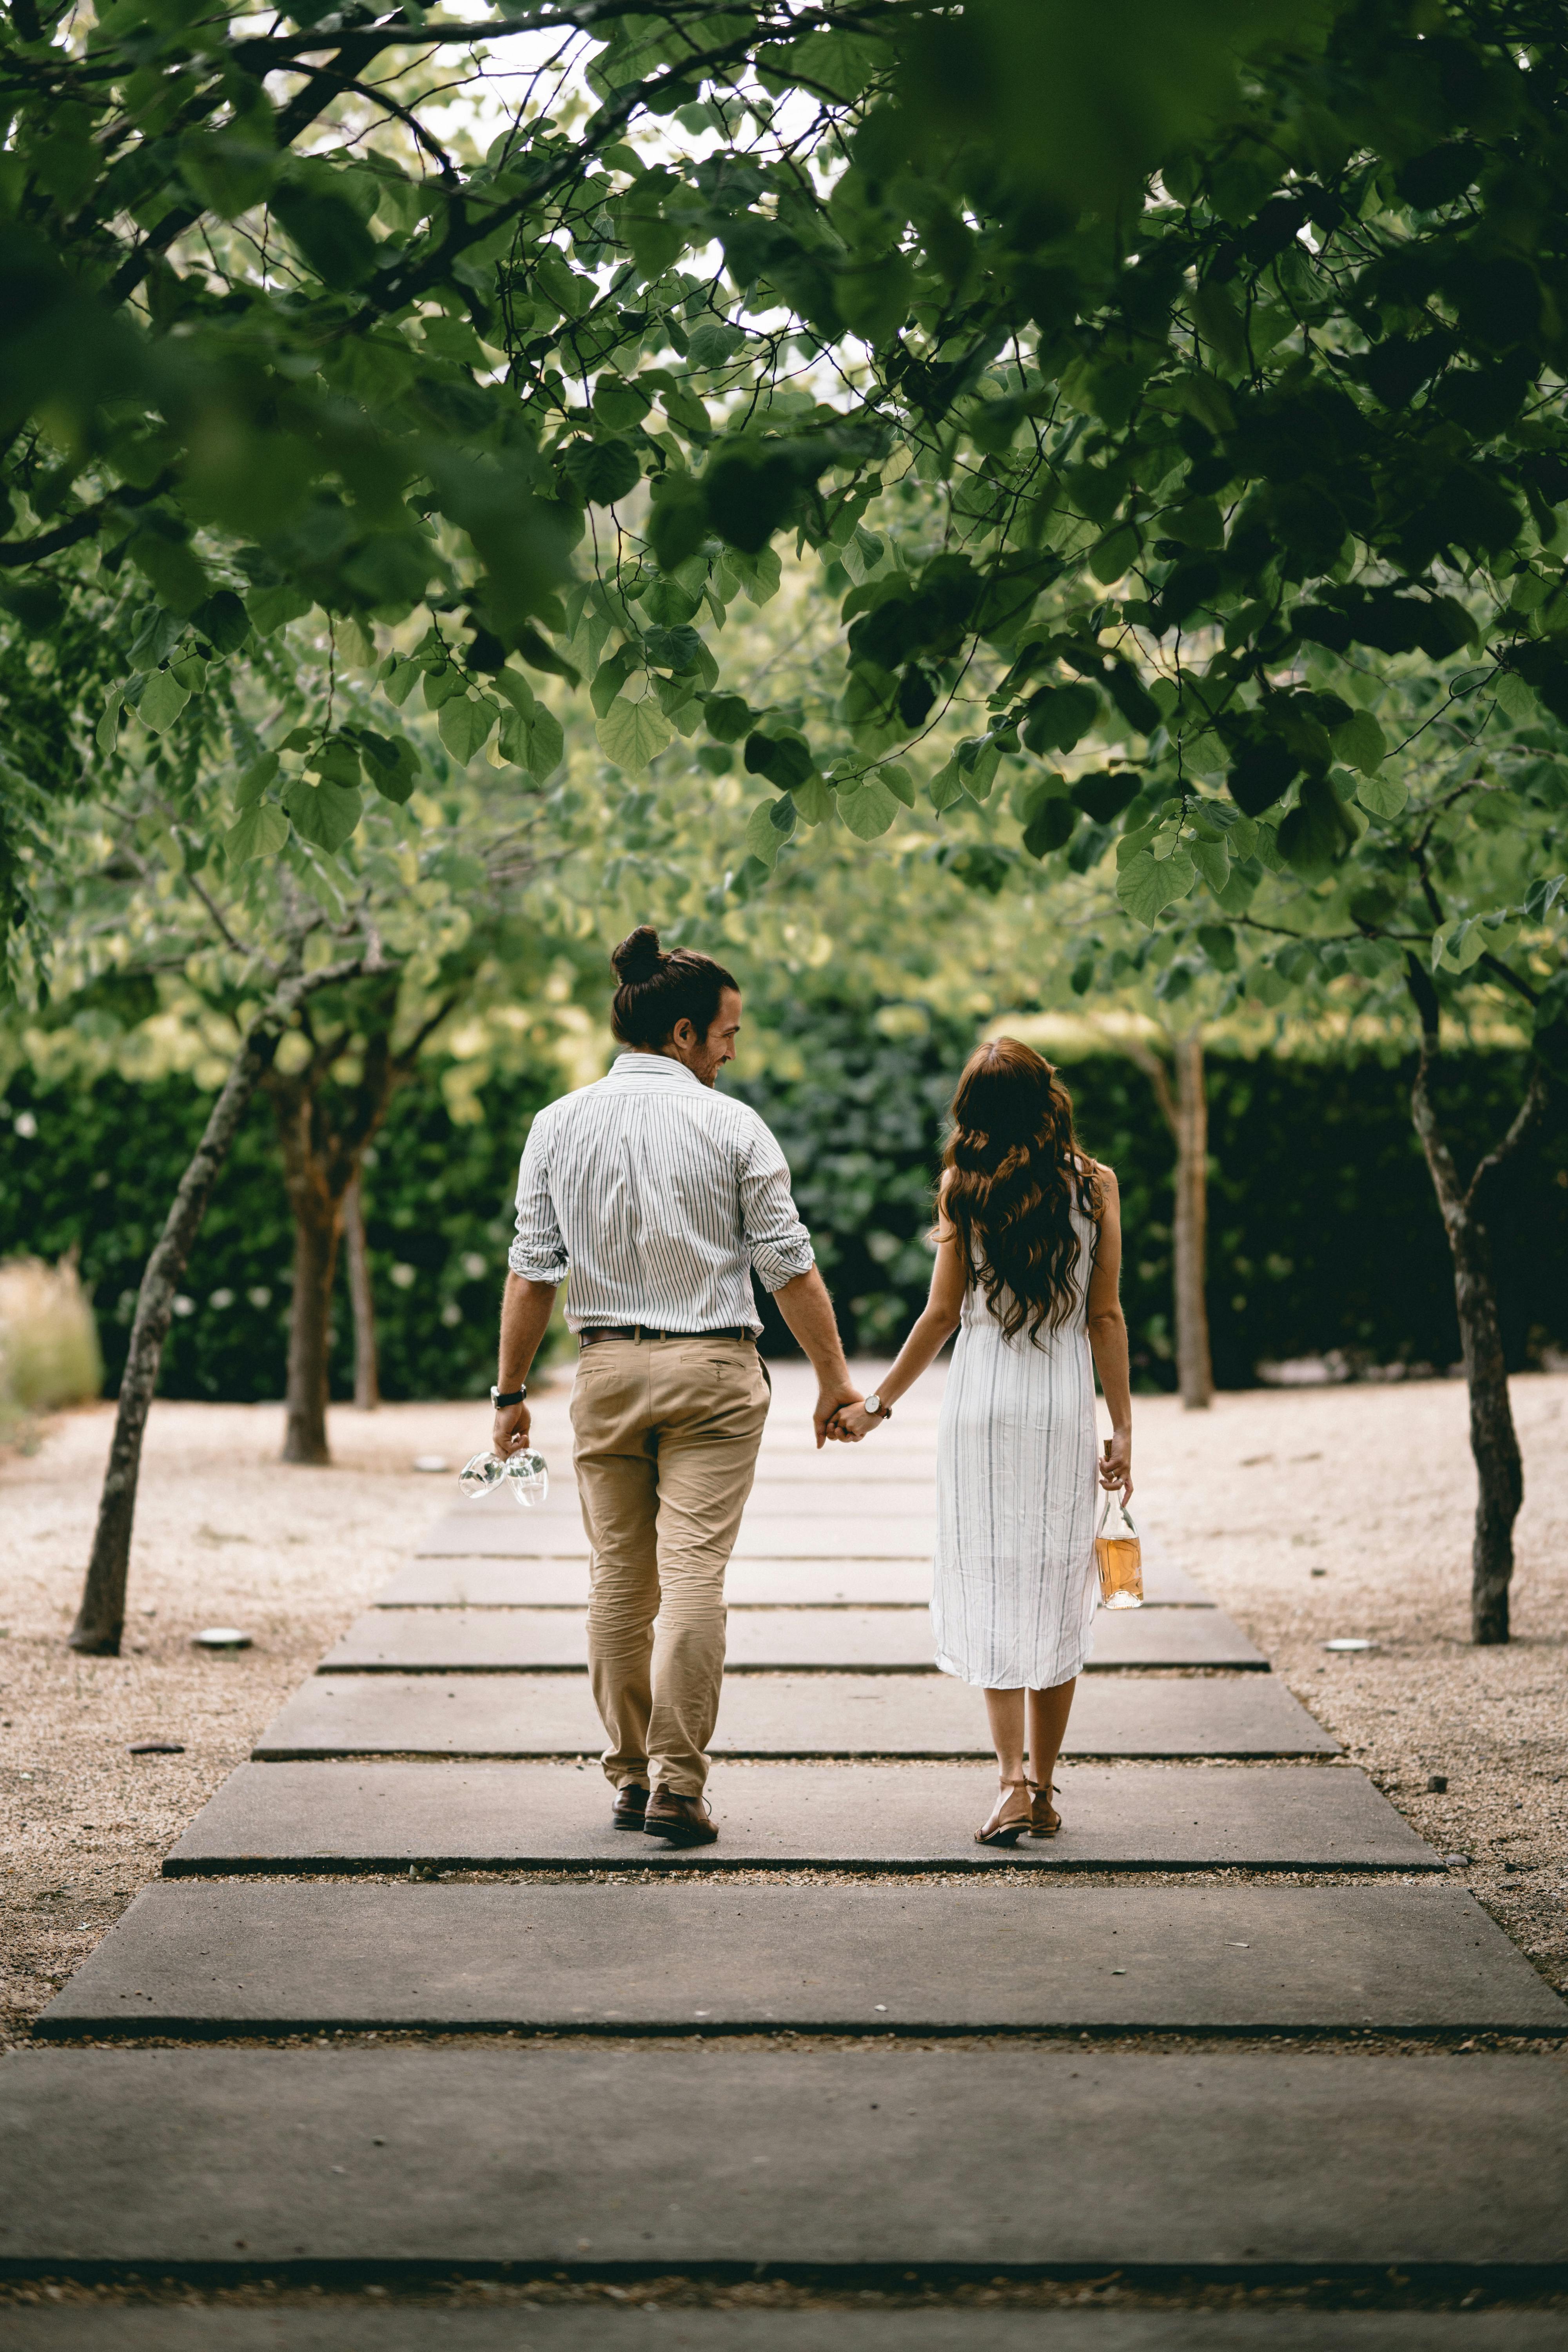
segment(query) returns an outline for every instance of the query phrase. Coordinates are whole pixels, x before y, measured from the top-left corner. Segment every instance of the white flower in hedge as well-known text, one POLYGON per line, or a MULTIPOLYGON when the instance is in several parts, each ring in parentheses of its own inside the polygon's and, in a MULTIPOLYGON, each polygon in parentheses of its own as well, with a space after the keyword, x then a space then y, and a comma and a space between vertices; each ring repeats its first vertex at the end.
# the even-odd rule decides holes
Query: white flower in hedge
POLYGON ((390 1268, 390 1278, 394 1286, 401 1289, 407 1289, 413 1286, 416 1278, 416 1269, 410 1264, 399 1261, 390 1268))
POLYGON ((189 1297, 183 1295, 177 1295, 173 1301, 173 1311, 174 1315, 184 1318, 188 1317, 195 1311, 195 1302, 189 1297))
POLYGON ((219 1288, 210 1295, 209 1307, 221 1311, 234 1306, 236 1294, 229 1288, 219 1288))

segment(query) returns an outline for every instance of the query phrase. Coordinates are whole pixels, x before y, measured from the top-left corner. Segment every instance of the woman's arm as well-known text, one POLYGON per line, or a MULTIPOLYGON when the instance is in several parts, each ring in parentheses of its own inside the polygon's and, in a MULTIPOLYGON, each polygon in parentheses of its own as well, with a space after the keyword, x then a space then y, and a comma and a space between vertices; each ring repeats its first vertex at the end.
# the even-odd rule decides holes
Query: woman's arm
POLYGON ((1112 1424, 1111 1445, 1098 1465, 1102 1486, 1121 1488, 1124 1504, 1132 1493, 1131 1461, 1131 1407, 1128 1336, 1119 1297, 1121 1243, 1119 1188, 1112 1171, 1099 1167, 1104 1203, 1087 1303, 1087 1323, 1090 1348, 1112 1424))
MULTIPOLYGON (((916 1382, 959 1326, 965 1286, 952 1233, 939 1226, 937 1253, 927 1305, 915 1322, 892 1368, 878 1385, 883 1406, 890 1406, 916 1382)), ((868 1416, 858 1403, 838 1412, 835 1425, 851 1439, 858 1440, 877 1426, 880 1416, 868 1416)))

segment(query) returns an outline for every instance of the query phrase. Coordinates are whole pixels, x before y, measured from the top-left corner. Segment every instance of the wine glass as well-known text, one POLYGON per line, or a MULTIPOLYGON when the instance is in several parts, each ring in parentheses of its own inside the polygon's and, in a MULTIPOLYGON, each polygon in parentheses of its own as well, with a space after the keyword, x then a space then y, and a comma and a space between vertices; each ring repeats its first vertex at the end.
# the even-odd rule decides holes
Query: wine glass
POLYGON ((530 1509, 544 1503, 550 1487, 547 1466, 542 1455, 524 1446, 504 1457, 490 1449, 475 1455, 466 1465, 459 1475, 460 1490, 467 1498, 477 1499, 504 1483, 520 1507, 530 1509))

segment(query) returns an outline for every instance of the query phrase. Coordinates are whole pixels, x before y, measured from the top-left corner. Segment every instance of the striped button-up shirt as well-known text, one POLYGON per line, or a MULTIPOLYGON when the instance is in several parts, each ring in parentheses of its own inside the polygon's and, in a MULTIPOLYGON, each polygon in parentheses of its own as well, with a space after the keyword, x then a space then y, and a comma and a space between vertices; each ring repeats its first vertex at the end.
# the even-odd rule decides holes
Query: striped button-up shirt
POLYGON ((752 1267, 769 1293, 812 1267, 811 1240, 791 1197, 788 1168, 775 1138, 753 1109, 705 1086, 686 1066, 662 1055, 621 1053, 606 1077, 546 1106, 534 1118, 521 1164, 510 1270, 524 1279, 557 1284, 569 1276, 566 1318, 571 1328, 634 1324, 684 1332, 760 1327, 750 1277, 752 1267))

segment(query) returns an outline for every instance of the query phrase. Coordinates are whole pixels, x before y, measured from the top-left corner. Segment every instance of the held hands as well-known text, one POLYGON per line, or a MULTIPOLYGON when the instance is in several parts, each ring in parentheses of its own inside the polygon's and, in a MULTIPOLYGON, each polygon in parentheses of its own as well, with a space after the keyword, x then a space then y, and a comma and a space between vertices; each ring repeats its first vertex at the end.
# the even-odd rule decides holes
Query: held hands
POLYGON ((827 1439, 840 1440, 847 1434, 839 1424, 839 1418, 845 1412, 858 1407, 861 1392, 847 1386, 821 1386, 813 1416, 816 1444, 819 1451, 827 1439))
POLYGON ((831 1436, 858 1444, 888 1415, 872 1415, 866 1412, 862 1402, 858 1402, 839 1409, 829 1433, 831 1436))
POLYGON ((503 1459, 528 1444, 531 1433, 531 1417, 526 1402, 509 1407, 498 1407, 494 1412, 492 1425, 492 1450, 503 1459))
POLYGON ((1123 1429, 1103 1442, 1101 1459, 1097 1465, 1100 1486, 1106 1490, 1120 1489, 1124 1507, 1133 1491, 1131 1465, 1131 1432, 1123 1429))

